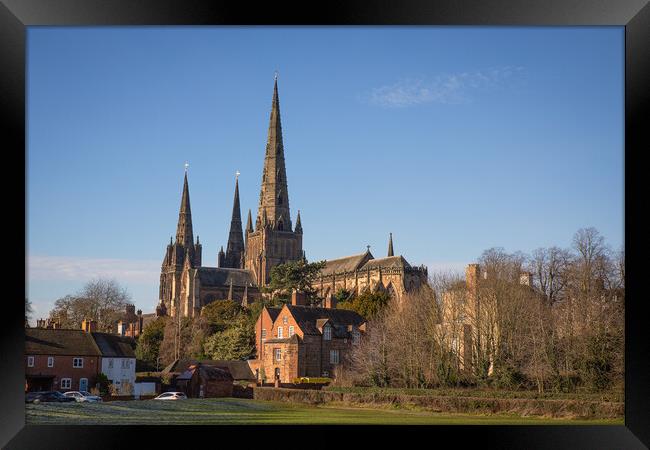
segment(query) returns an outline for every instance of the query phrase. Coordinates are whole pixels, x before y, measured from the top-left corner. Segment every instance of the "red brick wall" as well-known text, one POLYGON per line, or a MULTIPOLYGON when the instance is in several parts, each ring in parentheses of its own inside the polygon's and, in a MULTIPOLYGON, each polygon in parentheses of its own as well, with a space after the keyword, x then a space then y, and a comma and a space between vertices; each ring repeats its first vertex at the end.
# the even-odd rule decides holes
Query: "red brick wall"
POLYGON ((73 360, 76 356, 46 355, 25 355, 24 360, 26 377, 33 375, 54 375, 53 385, 52 389, 61 391, 74 390, 79 390, 79 380, 82 378, 88 378, 88 390, 94 386, 96 382, 96 377, 101 369, 100 357, 96 356, 78 356, 83 358, 83 368, 73 368, 73 360), (68 389, 60 389, 61 378, 71 378, 71 387, 68 389), (34 356, 34 367, 28 367, 28 356, 34 356), (54 356, 54 367, 48 367, 48 356, 54 356))

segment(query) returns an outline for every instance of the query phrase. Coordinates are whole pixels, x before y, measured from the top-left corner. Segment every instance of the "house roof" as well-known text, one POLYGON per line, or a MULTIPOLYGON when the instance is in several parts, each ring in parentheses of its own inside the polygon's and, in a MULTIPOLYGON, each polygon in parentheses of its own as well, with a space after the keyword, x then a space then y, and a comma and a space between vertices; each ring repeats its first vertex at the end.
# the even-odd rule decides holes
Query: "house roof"
POLYGON ((349 256, 331 260, 327 260, 324 268, 319 272, 323 275, 330 275, 334 273, 349 272, 357 270, 367 261, 374 258, 369 250, 361 254, 349 256))
POLYGON ((361 269, 363 270, 368 268, 372 269, 380 267, 383 268, 411 268, 410 264, 400 255, 397 256, 387 257, 375 259, 371 259, 364 264, 361 269))
POLYGON ((92 335, 103 357, 130 358, 136 358, 134 351, 136 344, 134 339, 129 337, 106 333, 97 332, 93 332, 92 335))
POLYGON ((216 287, 221 286, 230 286, 231 282, 234 287, 256 286, 255 279, 251 271, 244 269, 223 268, 201 267, 197 269, 198 275, 201 285, 206 286, 212 286, 216 287))
POLYGON ((201 360, 201 361, 193 359, 177 359, 165 368, 162 372, 167 373, 183 373, 189 369, 193 365, 200 364, 205 367, 210 366, 227 370, 235 380, 255 380, 255 376, 253 374, 247 361, 237 360, 201 360))
POLYGON ((92 336, 88 333, 81 330, 59 329, 27 328, 25 331, 25 354, 57 355, 82 356, 101 356, 100 350, 92 336))
POLYGON ((275 307, 266 307, 266 309, 272 321, 275 321, 282 309, 283 308, 275 307))
POLYGON ((221 368, 203 364, 201 363, 192 364, 192 365, 175 379, 178 381, 190 380, 197 370, 198 370, 201 377, 208 380, 233 381, 233 377, 227 368, 221 368))
POLYGON ((322 308, 318 307, 291 305, 285 305, 304 334, 313 335, 320 335, 321 331, 318 328, 319 319, 328 319, 333 328, 335 337, 347 337, 348 333, 348 325, 359 326, 367 321, 355 311, 340 309, 322 308))
POLYGON ((157 318, 156 313, 149 313, 145 314, 142 314, 143 324, 143 329, 150 323, 156 320, 157 318))

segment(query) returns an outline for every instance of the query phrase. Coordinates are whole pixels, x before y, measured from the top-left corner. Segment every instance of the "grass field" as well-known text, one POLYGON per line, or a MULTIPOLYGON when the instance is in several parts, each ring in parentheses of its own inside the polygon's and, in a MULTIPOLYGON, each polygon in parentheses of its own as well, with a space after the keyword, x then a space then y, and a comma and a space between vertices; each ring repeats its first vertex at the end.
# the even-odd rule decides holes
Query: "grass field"
POLYGON ((108 402, 96 404, 88 403, 58 403, 26 404, 26 424, 98 425, 136 425, 203 424, 207 425, 264 424, 427 424, 431 425, 472 424, 527 425, 542 424, 575 425, 579 424, 600 425, 623 425, 623 419, 592 420, 548 419, 536 417, 521 417, 501 415, 473 415, 445 414, 412 410, 390 409, 349 408, 261 401, 255 400, 227 398, 223 399, 193 399, 178 401, 157 401, 153 400, 108 402))

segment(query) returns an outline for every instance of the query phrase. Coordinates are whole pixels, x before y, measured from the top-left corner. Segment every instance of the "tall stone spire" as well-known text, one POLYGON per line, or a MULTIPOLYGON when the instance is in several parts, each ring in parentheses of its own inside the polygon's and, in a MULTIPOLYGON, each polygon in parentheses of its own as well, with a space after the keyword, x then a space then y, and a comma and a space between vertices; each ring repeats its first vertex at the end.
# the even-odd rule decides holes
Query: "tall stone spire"
POLYGON ((184 180, 181 204, 179 214, 176 237, 176 243, 186 248, 193 245, 193 235, 190 204, 188 182, 187 175, 187 171, 186 169, 184 180))
POLYGON ((290 214, 283 143, 281 124, 277 80, 277 76, 274 83, 274 88, 266 148, 258 212, 258 217, 262 216, 263 211, 266 210, 268 220, 271 226, 276 229, 290 231, 292 228, 290 214))
POLYGON ((222 267, 235 268, 241 268, 242 253, 244 252, 244 242, 242 230, 242 224, 240 210, 240 205, 238 181, 238 177, 237 176, 235 188, 232 215, 229 235, 224 264, 226 264, 222 267))
POLYGON ((392 237, 392 233, 389 233, 389 237, 388 252, 387 256, 390 257, 394 256, 393 245, 392 237))

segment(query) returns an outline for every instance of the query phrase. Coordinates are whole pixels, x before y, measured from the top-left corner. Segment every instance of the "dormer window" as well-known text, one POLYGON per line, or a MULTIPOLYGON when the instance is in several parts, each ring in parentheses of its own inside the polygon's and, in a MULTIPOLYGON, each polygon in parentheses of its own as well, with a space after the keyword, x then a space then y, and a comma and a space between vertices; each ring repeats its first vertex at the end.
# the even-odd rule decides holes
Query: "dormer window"
POLYGON ((331 340, 332 334, 331 326, 327 324, 323 327, 323 339, 326 340, 331 340))

